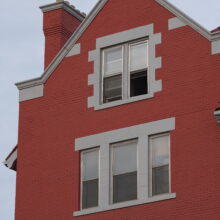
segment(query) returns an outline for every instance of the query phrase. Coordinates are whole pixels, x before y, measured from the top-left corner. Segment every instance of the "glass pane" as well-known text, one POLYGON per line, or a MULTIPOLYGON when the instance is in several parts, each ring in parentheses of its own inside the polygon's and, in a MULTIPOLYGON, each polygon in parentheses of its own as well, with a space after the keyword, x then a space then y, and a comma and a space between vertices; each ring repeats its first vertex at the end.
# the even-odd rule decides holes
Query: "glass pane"
POLYGON ((88 208, 98 206, 98 179, 93 180, 85 181, 83 183, 83 193, 82 206, 83 210, 84 208, 88 208))
POLYGON ((113 203, 137 199, 137 172, 131 172, 133 173, 129 173, 118 175, 113 177, 113 203))
POLYGON ((128 173, 132 172, 137 171, 137 143, 136 141, 134 142, 121 143, 119 146, 115 146, 111 149, 113 149, 113 156, 112 160, 113 166, 113 175, 116 175, 128 173))
POLYGON ((131 74, 130 81, 130 96, 132 97, 141 95, 146 94, 148 93, 148 89, 147 76, 147 70, 144 71, 136 72, 133 74, 131 74))
POLYGON ((115 75, 117 76, 109 77, 104 79, 104 103, 121 99, 122 95, 122 75, 115 75))
POLYGON ((99 162, 99 151, 97 150, 93 150, 95 151, 82 152, 83 168, 83 181, 91 180, 96 179, 98 178, 99 162))
POLYGON ((104 51, 104 75, 107 75, 115 73, 121 73, 122 71, 122 47, 117 47, 115 48, 109 49, 104 51))
POLYGON ((148 64, 148 46, 147 42, 143 43, 130 45, 130 70, 131 72, 134 71, 147 68, 148 64))
POLYGON ((158 167, 160 166, 169 164, 169 135, 162 135, 164 136, 152 137, 151 139, 151 143, 152 161, 152 167, 158 167))
POLYGON ((152 169, 152 195, 162 194, 165 193, 169 193, 169 165, 164 165, 166 166, 157 167, 152 169))

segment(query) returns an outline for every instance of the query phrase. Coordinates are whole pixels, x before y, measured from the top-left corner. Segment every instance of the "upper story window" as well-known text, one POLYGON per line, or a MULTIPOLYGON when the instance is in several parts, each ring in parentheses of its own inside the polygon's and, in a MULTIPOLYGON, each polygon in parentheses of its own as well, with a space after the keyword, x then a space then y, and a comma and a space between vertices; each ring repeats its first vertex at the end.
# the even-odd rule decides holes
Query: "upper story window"
POLYGON ((145 40, 129 43, 118 46, 105 49, 102 50, 102 57, 103 55, 102 63, 102 72, 103 82, 102 89, 103 87, 102 102, 105 103, 110 102, 136 96, 143 95, 148 93, 148 79, 147 75, 148 61, 148 42, 149 41, 145 40))
POLYGON ((137 101, 154 97, 154 94, 162 90, 162 85, 161 80, 156 80, 156 69, 161 68, 161 57, 156 57, 156 45, 161 43, 161 33, 153 34, 153 24, 143 26, 106 36, 96 39, 96 49, 92 51, 89 51, 89 61, 94 61, 94 73, 89 75, 88 84, 93 86, 93 95, 88 98, 88 107, 93 107, 97 110, 102 109, 137 101))

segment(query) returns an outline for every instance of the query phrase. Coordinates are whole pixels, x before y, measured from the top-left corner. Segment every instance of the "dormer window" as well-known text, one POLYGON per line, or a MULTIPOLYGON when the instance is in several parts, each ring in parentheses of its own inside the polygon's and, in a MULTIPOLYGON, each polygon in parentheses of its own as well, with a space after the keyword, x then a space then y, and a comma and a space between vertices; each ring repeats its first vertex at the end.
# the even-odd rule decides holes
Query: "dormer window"
POLYGON ((102 55, 102 70, 103 84, 102 86, 103 90, 102 99, 102 103, 106 103, 115 101, 146 94, 148 93, 148 79, 147 75, 148 69, 148 40, 140 40, 142 41, 131 42, 121 45, 104 49, 103 48, 102 55))

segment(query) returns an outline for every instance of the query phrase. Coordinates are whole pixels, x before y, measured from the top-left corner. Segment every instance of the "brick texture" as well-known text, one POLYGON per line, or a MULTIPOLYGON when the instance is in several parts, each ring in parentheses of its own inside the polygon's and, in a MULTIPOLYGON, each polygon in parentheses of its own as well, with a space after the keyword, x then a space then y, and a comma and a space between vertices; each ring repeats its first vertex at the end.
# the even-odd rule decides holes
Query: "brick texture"
POLYGON ((45 37, 45 69, 57 54, 69 38, 79 25, 82 22, 68 12, 63 9, 57 9, 52 11, 44 12, 43 27, 43 29, 45 37))
MULTIPOLYGON (((19 141, 17 173, 16 220, 113 220, 220 220, 220 128, 213 115, 220 99, 220 54, 211 56, 211 43, 197 32, 187 26, 168 32, 168 19, 175 16, 153 0, 110 0, 97 16, 78 41, 81 45, 81 55, 65 58, 46 82, 44 97, 20 103, 19 128, 19 141), (171 190, 178 196, 174 199, 77 217, 72 216, 73 211, 79 210, 80 167, 79 152, 74 152, 74 140, 77 138, 111 130, 167 118, 176 116, 176 128, 171 134, 171 190), (162 43, 156 47, 156 56, 162 56, 162 68, 156 71, 157 80, 162 79, 163 89, 154 98, 124 105, 96 111, 92 108, 87 109, 87 98, 93 94, 92 86, 88 86, 88 74, 93 73, 93 62, 88 62, 88 51, 95 49, 95 42, 96 38, 144 25, 153 24, 155 28, 155 33, 162 32, 162 43)), ((46 67, 53 54, 58 51, 65 37, 53 37, 48 42, 53 42, 54 46, 46 46, 46 67), (56 42, 61 42, 56 46, 56 42)), ((48 22, 55 19, 59 27, 59 19, 52 13, 48 13, 44 27, 49 34, 50 26, 48 22)), ((55 13, 64 16, 58 9, 55 13)))

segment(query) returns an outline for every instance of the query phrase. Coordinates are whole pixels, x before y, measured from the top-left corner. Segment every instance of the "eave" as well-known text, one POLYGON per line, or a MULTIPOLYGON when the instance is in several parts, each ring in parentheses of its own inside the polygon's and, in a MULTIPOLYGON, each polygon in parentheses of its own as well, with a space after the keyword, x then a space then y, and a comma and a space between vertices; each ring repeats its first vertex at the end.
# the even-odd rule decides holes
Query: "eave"
POLYGON ((13 150, 11 152, 7 157, 4 162, 3 162, 5 166, 12 170, 16 171, 17 169, 17 146, 15 146, 13 150))

